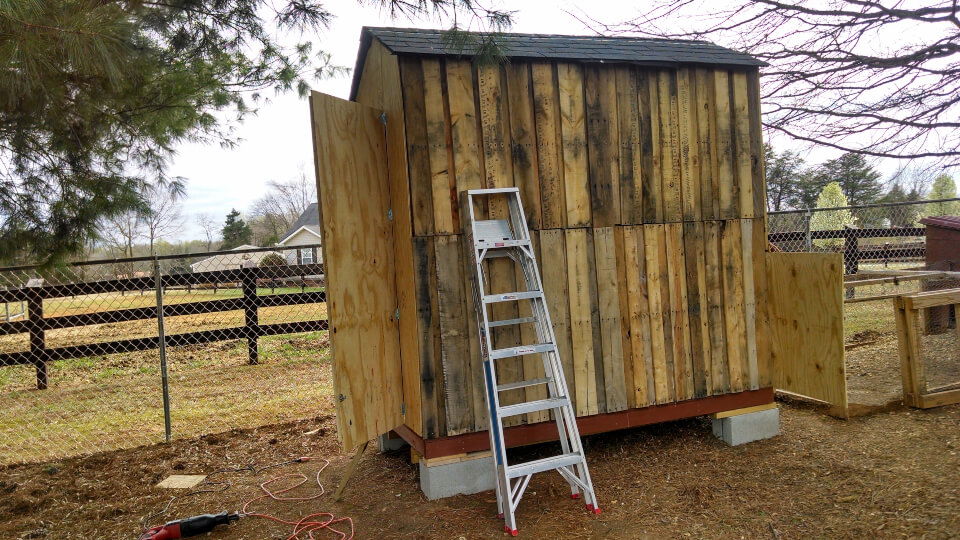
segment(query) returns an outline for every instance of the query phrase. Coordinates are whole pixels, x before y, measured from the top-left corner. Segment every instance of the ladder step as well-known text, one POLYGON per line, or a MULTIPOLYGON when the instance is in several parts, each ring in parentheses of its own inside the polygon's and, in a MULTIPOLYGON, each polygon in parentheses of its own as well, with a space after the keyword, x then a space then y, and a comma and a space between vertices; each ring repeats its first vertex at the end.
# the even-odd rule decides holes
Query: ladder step
POLYGON ((498 411, 500 416, 513 416, 533 412, 558 408, 570 405, 569 399, 561 396, 556 398, 550 398, 515 404, 511 405, 501 406, 498 411))
POLYGON ((494 321, 489 322, 488 325, 490 327, 498 327, 505 326, 535 322, 537 320, 533 317, 525 317, 521 318, 517 318, 504 320, 494 321))
POLYGON ((476 249, 500 249, 521 246, 529 246, 531 241, 520 239, 516 240, 512 239, 508 240, 497 240, 477 239, 475 243, 476 249))
POLYGON ((510 390, 543 384, 546 384, 552 381, 553 379, 549 377, 540 378, 503 384, 497 386, 497 391, 505 391, 510 390))
POLYGON ((512 357, 521 356, 529 354, 536 354, 556 351, 556 346, 551 343, 538 344, 521 346, 493 350, 490 354, 490 359, 493 360, 512 357))
POLYGON ((519 464, 507 466, 507 471, 508 477, 512 479, 537 473, 557 469, 561 467, 578 464, 583 461, 583 457, 577 453, 568 453, 519 464))
POLYGON ((483 300, 484 304, 489 304, 502 302, 514 301, 537 298, 541 298, 543 295, 542 291, 536 290, 538 291, 530 291, 506 293, 500 294, 484 295, 483 300))
POLYGON ((483 189, 467 190, 468 195, 472 196, 481 195, 499 194, 512 193, 519 193, 519 188, 515 187, 509 187, 505 188, 487 188, 483 189))

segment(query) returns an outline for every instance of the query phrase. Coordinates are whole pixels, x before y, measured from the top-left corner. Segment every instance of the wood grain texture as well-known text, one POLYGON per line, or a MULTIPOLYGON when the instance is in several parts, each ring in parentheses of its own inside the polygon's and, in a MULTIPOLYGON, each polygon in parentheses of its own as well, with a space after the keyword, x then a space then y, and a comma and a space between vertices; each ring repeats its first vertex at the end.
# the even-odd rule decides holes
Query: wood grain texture
POLYGON ((742 71, 734 71, 731 77, 735 158, 735 186, 738 197, 738 212, 736 217, 747 218, 755 218, 754 207, 754 159, 751 132, 751 120, 749 111, 747 74, 742 71))
POLYGON ((419 373, 421 392, 422 424, 423 436, 427 438, 436 438, 446 434, 446 423, 439 315, 435 254, 434 243, 435 237, 413 237, 413 254, 415 271, 417 334, 420 363, 419 373))
POLYGON ((580 64, 560 63, 557 67, 558 93, 560 106, 562 143, 563 181, 566 210, 566 227, 590 226, 591 221, 591 206, 589 182, 583 72, 580 64))
POLYGON ((830 403, 844 415, 847 410, 847 399, 843 339, 843 266, 842 255, 838 253, 769 253, 767 257, 770 287, 769 294, 771 308, 772 350, 774 361, 774 383, 776 388, 830 403))
POLYGON ((534 116, 540 186, 541 224, 543 228, 558 228, 566 225, 566 207, 563 183, 564 166, 563 162, 560 102, 555 66, 548 62, 534 62, 531 66, 531 76, 534 106, 534 116))
MULTIPOLYGON (((401 74, 403 86, 408 89, 403 98, 405 134, 407 142, 407 155, 410 183, 411 210, 414 235, 428 235, 434 233, 434 198, 432 182, 430 154, 430 145, 437 139, 436 134, 429 132, 425 103, 425 97, 434 92, 425 82, 423 69, 420 60, 408 57, 401 60, 401 74)), ((436 90, 439 94, 439 80, 436 90)), ((367 103, 372 106, 380 104, 367 103)))
POLYGON ((548 308, 550 313, 567 387, 570 391, 571 398, 575 399, 574 390, 576 386, 570 314, 570 301, 565 238, 564 231, 559 229, 540 231, 540 242, 542 258, 541 267, 542 280, 548 308))
POLYGON ((686 267, 687 309, 691 342, 690 352, 692 363, 694 397, 702 397, 708 395, 711 381, 711 352, 707 303, 706 265, 703 224, 699 222, 685 222, 683 226, 684 260, 686 267))
MULTIPOLYGON (((446 62, 446 79, 449 104, 449 121, 451 128, 451 143, 455 170, 454 174, 457 194, 469 189, 480 189, 484 187, 483 158, 483 150, 480 143, 480 123, 478 118, 475 98, 473 73, 471 63, 464 60, 448 60, 446 62)), ((486 218, 485 210, 481 210, 481 220, 486 218)))
POLYGON ((338 433, 343 447, 349 449, 401 424, 402 385, 399 331, 394 313, 396 305, 392 226, 385 215, 390 203, 387 173, 385 133, 376 109, 314 92, 311 99, 319 199, 324 218, 323 235, 324 259, 328 276, 327 301, 334 372, 334 392, 343 399, 337 399, 338 433), (344 186, 354 186, 360 189, 348 189, 344 186))
POLYGON ((674 381, 677 400, 691 399, 694 395, 693 372, 693 363, 691 353, 691 340, 687 299, 686 266, 683 233, 683 225, 679 223, 665 224, 666 233, 669 303, 669 315, 672 328, 672 342, 674 381))
POLYGON ((738 217, 738 193, 735 189, 733 128, 732 130, 730 79, 728 72, 721 70, 715 70, 713 74, 714 83, 713 87, 715 131, 714 139, 713 154, 716 161, 716 183, 719 206, 718 217, 722 219, 734 219, 738 217))
POLYGON ((663 221, 668 223, 682 221, 682 182, 678 108, 677 84, 676 73, 672 71, 660 71, 658 75, 659 123, 660 128, 661 166, 661 186, 663 198, 663 221))
POLYGON ((449 120, 449 110, 444 87, 445 74, 441 61, 437 59, 423 58, 422 65, 426 128, 430 181, 430 197, 432 205, 433 232, 437 234, 453 234, 457 229, 454 210, 457 198, 455 181, 452 172, 454 168, 452 146, 452 136, 449 120))
POLYGON ((564 233, 567 258, 568 291, 572 346, 574 385, 572 389, 576 414, 581 415, 596 414, 598 409, 596 374, 590 283, 593 278, 589 273, 590 255, 588 248, 588 231, 583 229, 566 229, 564 233))
POLYGON ((635 406, 640 407, 654 403, 656 399, 653 366, 653 339, 651 335, 651 323, 649 290, 649 281, 647 277, 644 234, 646 227, 636 226, 623 228, 624 272, 629 304, 629 329, 632 358, 630 363, 631 369, 632 392, 635 406))
POLYGON ((624 353, 623 330, 620 304, 621 298, 618 285, 617 250, 614 227, 594 229, 593 235, 596 266, 596 286, 598 295, 601 344, 600 354, 595 362, 602 366, 606 412, 616 412, 627 408, 627 401, 624 374, 624 353))
POLYGON ((659 114, 656 72, 642 70, 637 73, 638 96, 640 119, 641 166, 641 185, 643 213, 643 223, 658 223, 663 221, 663 202, 661 193, 660 178, 659 114))
POLYGON ((698 111, 696 105, 697 95, 695 70, 688 68, 679 68, 677 75, 678 117, 679 142, 681 158, 682 180, 681 190, 682 194, 682 215, 684 221, 699 221, 701 217, 701 194, 700 151, 698 125, 698 111))
POLYGON ((721 233, 721 250, 724 299, 724 318, 726 326, 726 337, 730 392, 743 391, 748 385, 748 362, 746 336, 744 294, 742 238, 742 228, 739 219, 722 222, 721 233))
POLYGON ((639 88, 635 70, 627 67, 617 67, 615 71, 615 84, 616 88, 619 152, 619 166, 620 224, 643 224, 643 208, 642 169, 643 155, 641 145, 641 121, 639 88))
POLYGON ((442 366, 446 424, 446 436, 474 431, 473 391, 481 391, 472 385, 469 341, 468 336, 470 331, 466 311, 469 301, 464 285, 463 266, 460 260, 460 242, 458 236, 436 236, 433 242, 437 292, 437 301, 440 336, 440 350, 442 366))
POLYGON ((541 190, 539 178, 534 99, 533 99, 530 64, 510 64, 505 67, 509 109, 510 138, 509 147, 515 185, 520 188, 521 197, 529 228, 533 230, 541 229, 541 190))
POLYGON ((726 343, 726 325, 724 304, 723 273, 723 263, 721 255, 721 234, 722 222, 714 221, 704 222, 704 249, 707 295, 707 317, 710 330, 710 350, 711 364, 710 368, 711 380, 710 393, 714 395, 728 392, 730 387, 729 358, 726 343))
POLYGON ((613 226, 620 223, 620 182, 619 141, 616 75, 615 71, 604 66, 593 65, 585 68, 584 84, 587 132, 587 148, 592 224, 596 228, 613 226))

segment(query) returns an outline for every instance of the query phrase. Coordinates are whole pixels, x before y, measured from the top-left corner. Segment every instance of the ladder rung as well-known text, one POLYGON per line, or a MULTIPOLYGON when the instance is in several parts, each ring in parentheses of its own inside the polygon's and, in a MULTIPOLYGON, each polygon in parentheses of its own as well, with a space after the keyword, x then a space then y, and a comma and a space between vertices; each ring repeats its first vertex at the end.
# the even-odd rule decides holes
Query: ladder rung
POLYGON ((529 246, 531 241, 522 239, 512 240, 493 240, 477 239, 474 246, 478 249, 497 249, 514 247, 519 246, 529 246))
POLYGON ((490 327, 496 327, 505 326, 535 322, 537 320, 533 317, 525 317, 521 318, 517 318, 504 320, 494 321, 489 322, 488 325, 490 327))
POLYGON ((494 188, 471 190, 466 191, 470 196, 481 195, 497 194, 508 193, 514 192, 519 193, 519 188, 515 187, 509 187, 505 188, 494 188))
POLYGON ((536 354, 556 351, 556 346, 551 343, 545 343, 543 344, 527 345, 493 350, 490 354, 491 360, 527 355, 528 354, 536 354))
POLYGON ((554 379, 547 377, 540 378, 503 384, 497 386, 497 391, 505 391, 510 390, 543 384, 547 384, 554 379))
POLYGON ((568 453, 519 464, 507 466, 508 478, 516 478, 550 470, 554 470, 566 466, 578 464, 583 461, 583 457, 577 453, 568 453))
POLYGON ((498 302, 516 301, 520 300, 538 298, 542 297, 542 291, 536 290, 538 291, 531 291, 507 293, 500 294, 484 295, 483 300, 485 304, 497 303, 498 302))
POLYGON ((514 404, 500 407, 498 413, 502 416, 513 416, 527 413, 559 408, 570 404, 568 399, 564 397, 557 397, 514 404))

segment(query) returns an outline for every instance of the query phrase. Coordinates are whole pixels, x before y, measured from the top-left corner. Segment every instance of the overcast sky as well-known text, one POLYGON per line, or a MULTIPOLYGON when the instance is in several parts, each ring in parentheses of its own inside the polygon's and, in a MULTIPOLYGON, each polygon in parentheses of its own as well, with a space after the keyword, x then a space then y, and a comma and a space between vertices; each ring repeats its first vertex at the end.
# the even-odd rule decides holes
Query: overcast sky
MULTIPOLYGON (((245 213, 252 202, 263 195, 268 181, 292 179, 303 169, 312 177, 312 146, 307 101, 292 94, 274 96, 269 104, 261 106, 256 116, 249 116, 237 129, 236 134, 242 141, 236 148, 225 149, 217 145, 189 144, 181 145, 171 163, 169 173, 188 178, 188 192, 184 212, 186 220, 183 238, 201 238, 201 233, 195 222, 195 215, 204 211, 221 220, 232 207, 245 213)), ((612 23, 634 18, 639 8, 637 3, 563 0, 528 0, 506 3, 518 10, 512 30, 518 32, 568 34, 586 34, 593 33, 571 14, 588 12, 594 19, 612 23)), ((298 41, 313 41, 314 49, 329 52, 335 64, 352 68, 355 62, 361 26, 399 26, 429 28, 449 28, 449 21, 392 19, 372 6, 360 6, 358 1, 339 0, 330 4, 337 15, 330 29, 319 36, 303 35, 298 41)), ((345 77, 314 82, 313 89, 344 98, 348 97, 351 77, 345 77)), ((807 156, 812 162, 833 157, 832 152, 814 151, 807 156)), ((895 163, 880 164, 885 173, 890 174, 897 167, 895 163)), ((791 142, 787 141, 772 141, 782 149, 791 142)))

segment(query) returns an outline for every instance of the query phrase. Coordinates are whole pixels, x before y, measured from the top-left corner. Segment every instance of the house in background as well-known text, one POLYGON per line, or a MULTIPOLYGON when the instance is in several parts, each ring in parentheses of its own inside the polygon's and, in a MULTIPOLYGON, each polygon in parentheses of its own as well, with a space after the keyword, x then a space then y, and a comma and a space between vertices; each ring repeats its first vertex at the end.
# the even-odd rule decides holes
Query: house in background
MULTIPOLYGON (((311 203, 275 246, 285 248, 295 248, 299 246, 315 246, 321 243, 321 233, 319 212, 317 203, 311 203)), ((307 264, 322 263, 322 253, 318 247, 306 247, 297 249, 282 249, 288 264, 307 264)))
MULTIPOLYGON (((260 251, 249 253, 231 253, 215 255, 202 259, 190 265, 191 272, 200 272, 226 270, 234 270, 242 267, 244 263, 250 261, 258 267, 261 260, 271 254, 278 254, 274 251, 260 251)), ((241 250, 258 249, 258 246, 248 245, 241 245, 231 250, 241 250)))

